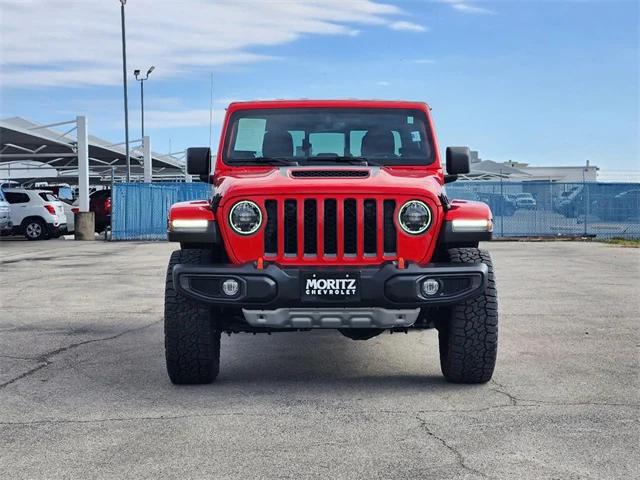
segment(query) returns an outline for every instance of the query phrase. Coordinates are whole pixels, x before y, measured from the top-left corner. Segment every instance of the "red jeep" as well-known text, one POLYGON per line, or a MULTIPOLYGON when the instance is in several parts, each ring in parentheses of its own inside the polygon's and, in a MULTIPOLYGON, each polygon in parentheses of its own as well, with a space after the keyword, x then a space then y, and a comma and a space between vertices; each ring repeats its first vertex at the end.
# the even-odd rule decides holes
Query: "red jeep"
POLYGON ((214 185, 211 199, 173 204, 168 217, 168 240, 180 243, 181 248, 172 254, 167 272, 165 302, 165 341, 167 370, 172 383, 211 383, 219 373, 220 333, 302 331, 319 328, 336 329, 349 338, 363 341, 385 331, 436 328, 439 333, 441 370, 448 381, 466 383, 488 382, 496 362, 498 318, 496 290, 490 254, 478 248, 479 241, 491 239, 493 224, 490 208, 482 203, 448 199, 442 186, 469 171, 469 150, 465 147, 449 147, 446 152, 447 174, 443 172, 429 107, 425 103, 397 101, 279 101, 234 102, 228 108, 213 172, 209 148, 189 148, 187 155, 187 171, 214 185))

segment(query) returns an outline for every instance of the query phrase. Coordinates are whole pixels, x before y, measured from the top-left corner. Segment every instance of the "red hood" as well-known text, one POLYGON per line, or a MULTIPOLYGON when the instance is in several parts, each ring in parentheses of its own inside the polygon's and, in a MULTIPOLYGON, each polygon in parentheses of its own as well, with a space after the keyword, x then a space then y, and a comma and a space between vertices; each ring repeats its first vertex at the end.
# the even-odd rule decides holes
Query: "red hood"
POLYGON ((422 168, 400 167, 312 166, 310 167, 287 167, 263 169, 238 169, 215 178, 216 193, 221 194, 224 204, 227 200, 240 196, 254 196, 265 195, 278 196, 299 193, 310 195, 319 194, 376 194, 388 196, 403 195, 429 198, 438 203, 437 197, 441 193, 440 172, 422 168), (327 177, 295 177, 298 173, 311 171, 334 172, 366 172, 368 176, 358 177, 342 177, 338 175, 327 177))

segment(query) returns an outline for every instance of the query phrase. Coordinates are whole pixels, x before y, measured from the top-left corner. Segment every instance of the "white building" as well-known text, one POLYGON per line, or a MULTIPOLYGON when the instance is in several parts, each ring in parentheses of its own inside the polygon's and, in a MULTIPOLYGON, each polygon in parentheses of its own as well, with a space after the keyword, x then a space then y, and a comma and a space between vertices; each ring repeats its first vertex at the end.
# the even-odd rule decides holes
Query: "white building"
POLYGON ((559 166, 537 167, 530 166, 526 163, 508 162, 504 162, 504 164, 515 168, 524 173, 529 175, 528 181, 544 181, 573 183, 586 182, 597 182, 599 167, 591 165, 588 160, 584 166, 559 166))
POLYGON ((531 182, 539 181, 565 183, 597 182, 598 178, 599 167, 591 165, 588 160, 584 166, 558 166, 534 167, 526 163, 510 161, 500 163, 490 160, 483 160, 479 157, 477 152, 473 151, 471 157, 471 171, 469 175, 464 175, 463 179, 479 181, 483 180, 494 181, 502 179, 504 181, 531 182))

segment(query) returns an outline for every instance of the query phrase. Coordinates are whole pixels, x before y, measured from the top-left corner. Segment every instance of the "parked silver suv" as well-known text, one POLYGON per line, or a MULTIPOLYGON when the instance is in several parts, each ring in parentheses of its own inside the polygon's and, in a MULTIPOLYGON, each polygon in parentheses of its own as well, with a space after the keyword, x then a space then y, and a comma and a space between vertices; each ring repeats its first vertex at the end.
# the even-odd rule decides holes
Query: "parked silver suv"
POLYGON ((13 225, 11 220, 10 209, 10 205, 6 200, 1 189, 0 191, 0 235, 4 236, 12 233, 13 225))

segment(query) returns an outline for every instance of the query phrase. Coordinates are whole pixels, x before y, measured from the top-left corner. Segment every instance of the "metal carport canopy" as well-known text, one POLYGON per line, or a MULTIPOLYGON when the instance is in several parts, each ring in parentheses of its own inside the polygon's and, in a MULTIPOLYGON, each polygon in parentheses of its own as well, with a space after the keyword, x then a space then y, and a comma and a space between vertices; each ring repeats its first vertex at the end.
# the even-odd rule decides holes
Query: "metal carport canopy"
MULTIPOLYGON (((70 171, 67 177, 78 169, 77 146, 76 139, 71 135, 76 126, 69 127, 72 122, 62 122, 56 125, 63 125, 68 129, 63 134, 19 117, 0 120, 0 178, 4 178, 7 170, 6 163, 29 160, 42 162, 42 168, 54 168, 60 171, 70 171)), ((122 145, 115 145, 95 136, 88 135, 89 165, 91 175, 110 175, 113 167, 117 176, 126 174, 126 155, 122 145)), ((171 156, 165 156, 152 152, 152 174, 157 175, 183 176, 183 163, 171 156)), ((132 175, 143 175, 142 149, 134 149, 130 155, 132 175)))

